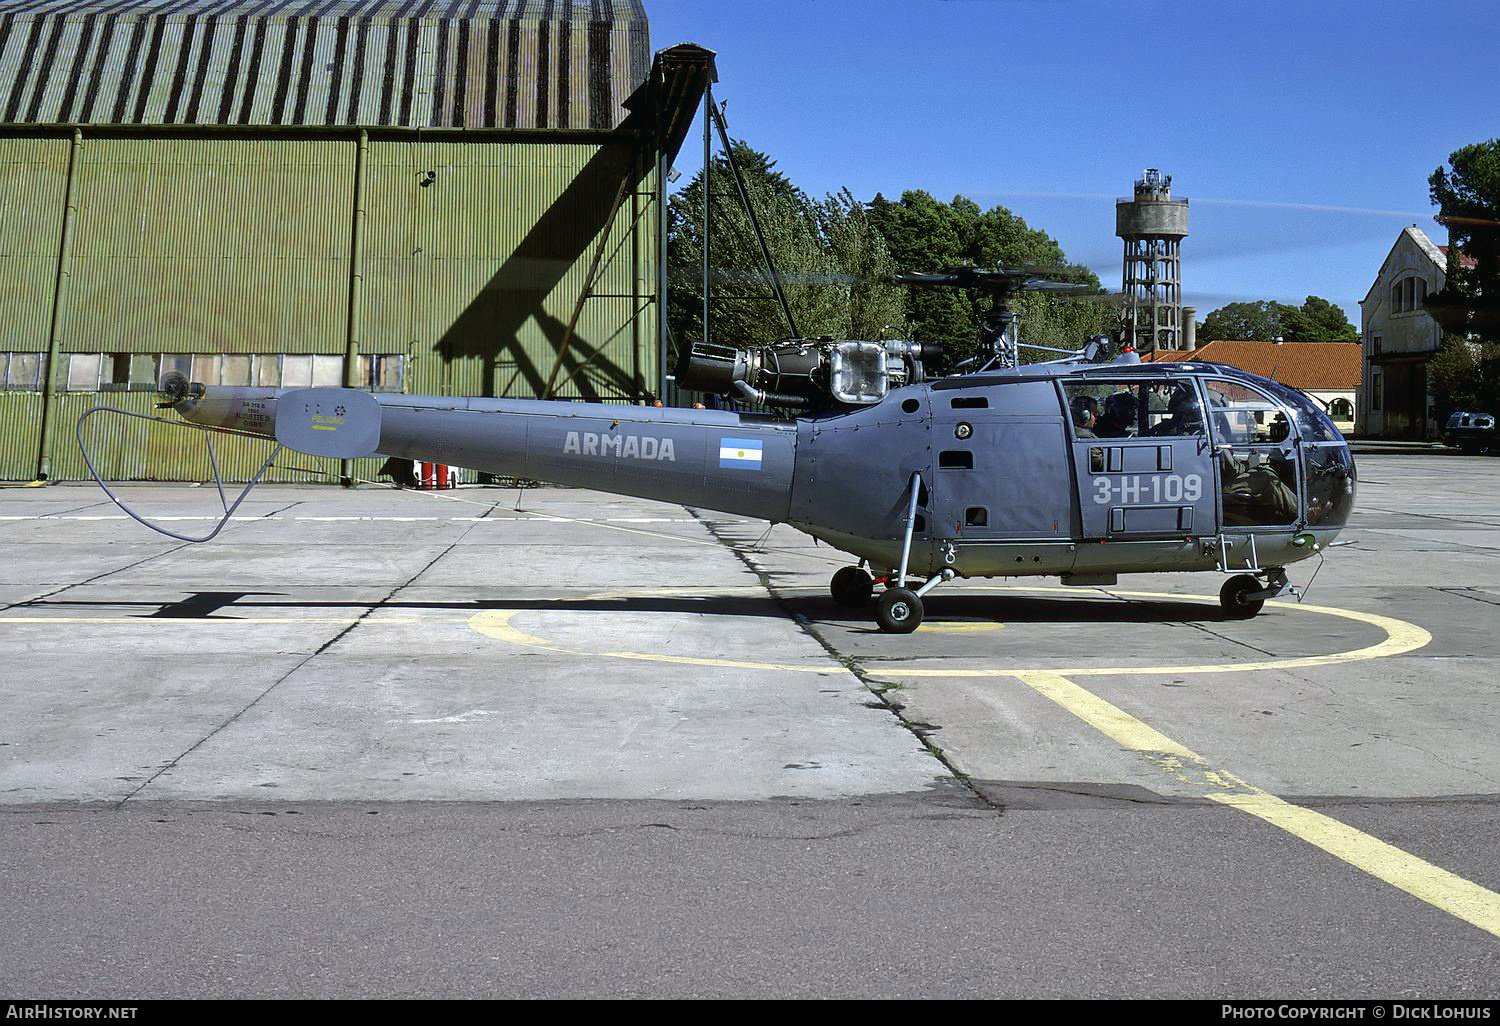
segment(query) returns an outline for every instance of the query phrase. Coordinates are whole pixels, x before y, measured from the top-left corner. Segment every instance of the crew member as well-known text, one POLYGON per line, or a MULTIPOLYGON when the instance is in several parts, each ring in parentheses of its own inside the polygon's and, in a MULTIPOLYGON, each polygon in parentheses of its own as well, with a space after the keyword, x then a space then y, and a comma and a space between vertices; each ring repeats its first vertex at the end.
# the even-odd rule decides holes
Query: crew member
POLYGON ((1098 403, 1095 397, 1088 395, 1081 394, 1073 397, 1070 403, 1070 407, 1074 426, 1075 437, 1088 438, 1096 437, 1094 429, 1097 418, 1098 403))
POLYGON ((1137 420, 1139 408, 1138 402, 1134 394, 1128 391, 1114 393, 1105 398, 1104 411, 1095 424, 1094 431, 1098 437, 1126 437, 1134 434, 1138 428, 1137 420))

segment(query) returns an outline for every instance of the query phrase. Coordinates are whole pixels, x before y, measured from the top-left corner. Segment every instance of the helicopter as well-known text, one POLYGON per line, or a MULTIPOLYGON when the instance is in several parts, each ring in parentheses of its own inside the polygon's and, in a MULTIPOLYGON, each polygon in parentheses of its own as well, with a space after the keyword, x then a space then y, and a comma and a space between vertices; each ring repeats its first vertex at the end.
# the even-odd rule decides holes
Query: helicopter
POLYGON ((750 349, 696 341, 681 350, 674 374, 680 386, 768 408, 764 413, 533 400, 395 395, 328 387, 290 389, 204 386, 175 373, 162 380, 160 406, 201 427, 276 439, 279 447, 343 460, 373 455, 430 462, 675 503, 787 524, 857 559, 831 576, 830 593, 839 606, 872 609, 881 631, 912 633, 924 621, 924 598, 940 585, 961 578, 1055 576, 1071 586, 1111 587, 1123 572, 1216 572, 1227 576, 1218 598, 1228 618, 1253 618, 1268 599, 1295 591, 1285 567, 1327 549, 1347 521, 1355 495, 1356 471, 1347 443, 1319 406, 1297 390, 1234 368, 1203 362, 1144 363, 1124 340, 1105 334, 1046 363, 1021 363, 1014 299, 1024 292, 1076 293, 1082 287, 1017 270, 962 268, 942 273, 897 275, 903 285, 976 289, 992 299, 980 333, 988 358, 974 370, 943 377, 926 373, 941 350, 915 342, 795 338, 750 349))

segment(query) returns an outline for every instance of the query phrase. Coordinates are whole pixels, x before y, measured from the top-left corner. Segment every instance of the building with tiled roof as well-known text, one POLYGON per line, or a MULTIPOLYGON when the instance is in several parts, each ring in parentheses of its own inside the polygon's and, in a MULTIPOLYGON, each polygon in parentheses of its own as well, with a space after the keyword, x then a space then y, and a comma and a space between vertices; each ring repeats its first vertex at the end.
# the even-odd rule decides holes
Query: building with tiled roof
POLYGON ((1340 429, 1347 434, 1353 432, 1362 365, 1361 344, 1349 342, 1272 342, 1237 340, 1215 340, 1203 344, 1191 351, 1159 351, 1150 357, 1155 361, 1203 361, 1235 367, 1301 390, 1322 404, 1340 429))
POLYGON ((1425 296, 1445 287, 1448 249, 1437 245, 1416 225, 1404 228, 1389 252, 1361 306, 1363 358, 1363 381, 1358 415, 1362 434, 1372 437, 1404 439, 1436 439, 1440 435, 1426 369, 1442 340, 1442 328, 1424 309, 1425 296))

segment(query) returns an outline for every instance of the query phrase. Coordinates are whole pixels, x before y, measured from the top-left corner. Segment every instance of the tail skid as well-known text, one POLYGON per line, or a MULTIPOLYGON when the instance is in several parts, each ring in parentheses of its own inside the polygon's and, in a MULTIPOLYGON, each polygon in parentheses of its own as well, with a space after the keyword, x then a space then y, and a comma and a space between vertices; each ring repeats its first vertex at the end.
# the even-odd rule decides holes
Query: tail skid
POLYGON ((84 461, 91 476, 116 506, 142 525, 164 536, 190 543, 202 543, 212 540, 220 533, 281 452, 284 445, 278 443, 232 504, 228 502, 212 437, 216 431, 239 435, 244 433, 206 427, 186 422, 151 416, 110 406, 95 406, 81 415, 76 426, 75 433, 84 461), (112 490, 99 473, 84 438, 85 423, 92 417, 101 412, 179 428, 186 428, 199 431, 203 434, 224 514, 209 533, 201 537, 191 536, 174 531, 150 520, 134 510, 112 490))

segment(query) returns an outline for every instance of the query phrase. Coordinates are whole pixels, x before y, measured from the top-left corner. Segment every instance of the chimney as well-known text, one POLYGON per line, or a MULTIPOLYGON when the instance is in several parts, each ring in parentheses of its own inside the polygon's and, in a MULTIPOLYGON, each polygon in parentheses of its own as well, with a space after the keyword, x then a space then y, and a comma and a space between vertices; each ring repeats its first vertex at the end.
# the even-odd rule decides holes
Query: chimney
POLYGON ((1190 353, 1196 349, 1196 309, 1191 307, 1182 307, 1182 349, 1190 353))

